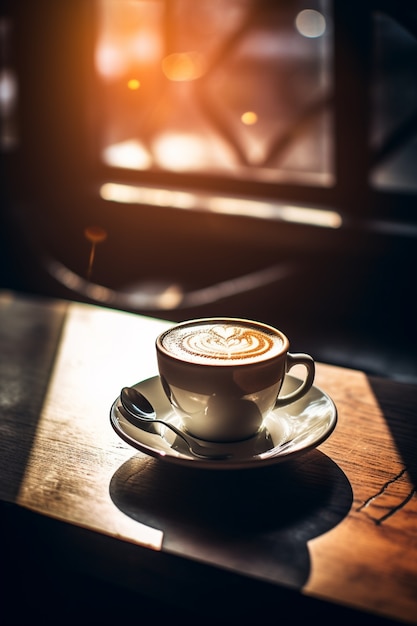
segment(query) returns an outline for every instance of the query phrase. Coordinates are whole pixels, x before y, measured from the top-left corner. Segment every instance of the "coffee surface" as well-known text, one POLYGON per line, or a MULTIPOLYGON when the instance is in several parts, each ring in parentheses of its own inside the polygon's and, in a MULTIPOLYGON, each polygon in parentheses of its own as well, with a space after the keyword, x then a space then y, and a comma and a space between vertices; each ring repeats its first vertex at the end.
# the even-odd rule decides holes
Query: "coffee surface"
POLYGON ((163 338, 162 343, 165 349, 177 358, 195 363, 210 364, 219 364, 223 365, 261 361, 272 357, 282 352, 283 342, 279 334, 257 326, 234 323, 208 323, 192 326, 180 326, 172 328, 163 338))

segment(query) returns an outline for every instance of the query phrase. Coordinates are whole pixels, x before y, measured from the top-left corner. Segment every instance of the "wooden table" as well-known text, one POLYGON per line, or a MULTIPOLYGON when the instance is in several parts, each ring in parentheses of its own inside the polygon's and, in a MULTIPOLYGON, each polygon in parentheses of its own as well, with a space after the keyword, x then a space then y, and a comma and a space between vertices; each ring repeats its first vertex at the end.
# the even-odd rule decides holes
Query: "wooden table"
POLYGON ((109 409, 121 388, 157 374, 154 338, 169 322, 84 304, 30 297, 6 291, 0 294, 0 486, 3 568, 11 588, 3 586, 4 602, 18 585, 20 602, 9 602, 10 614, 17 616, 4 623, 23 623, 18 616, 41 613, 45 624, 52 590, 56 601, 67 602, 58 622, 53 608, 49 623, 71 623, 73 609, 90 616, 113 610, 119 615, 133 607, 138 617, 155 612, 162 620, 172 614, 197 623, 244 623, 242 616, 257 615, 278 624, 284 612, 291 611, 286 623, 309 617, 344 616, 361 623, 417 623, 417 387, 367 376, 363 372, 317 363, 316 384, 334 400, 339 417, 335 432, 318 448, 283 464, 252 470, 215 471, 178 467, 150 457, 123 443, 110 426, 109 409), (73 583, 71 602, 63 595, 73 583), (95 581, 101 581, 100 591, 94 596, 95 581))

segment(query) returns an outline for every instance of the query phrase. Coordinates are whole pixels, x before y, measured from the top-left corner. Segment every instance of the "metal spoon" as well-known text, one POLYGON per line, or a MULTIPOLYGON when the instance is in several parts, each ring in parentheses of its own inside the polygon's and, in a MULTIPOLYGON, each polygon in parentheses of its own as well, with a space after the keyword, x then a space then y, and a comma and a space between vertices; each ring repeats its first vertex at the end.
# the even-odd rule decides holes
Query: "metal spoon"
MULTIPOLYGON (((139 428, 147 430, 146 425, 151 426, 155 424, 161 424, 170 429, 186 443, 191 453, 200 458, 218 460, 230 458, 231 454, 219 454, 218 450, 214 451, 209 448, 206 448, 197 443, 194 439, 184 433, 171 423, 157 418, 155 410, 147 398, 139 391, 132 387, 124 387, 121 391, 120 397, 122 405, 128 415, 127 419, 131 418, 133 424, 139 428)), ((154 430, 157 434, 161 435, 160 431, 154 430)))

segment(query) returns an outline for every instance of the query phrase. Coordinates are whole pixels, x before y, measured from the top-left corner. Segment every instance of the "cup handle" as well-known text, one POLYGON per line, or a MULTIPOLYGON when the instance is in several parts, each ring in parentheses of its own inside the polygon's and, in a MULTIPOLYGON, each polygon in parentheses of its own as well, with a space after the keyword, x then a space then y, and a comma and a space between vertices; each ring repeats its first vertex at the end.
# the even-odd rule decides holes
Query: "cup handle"
POLYGON ((306 377, 302 384, 294 391, 284 396, 278 396, 276 400, 275 407, 280 407, 286 405, 299 399, 307 393, 313 385, 315 374, 315 363, 313 359, 310 355, 303 353, 287 353, 286 370, 286 374, 293 366, 302 364, 301 365, 305 366, 307 373, 306 377))

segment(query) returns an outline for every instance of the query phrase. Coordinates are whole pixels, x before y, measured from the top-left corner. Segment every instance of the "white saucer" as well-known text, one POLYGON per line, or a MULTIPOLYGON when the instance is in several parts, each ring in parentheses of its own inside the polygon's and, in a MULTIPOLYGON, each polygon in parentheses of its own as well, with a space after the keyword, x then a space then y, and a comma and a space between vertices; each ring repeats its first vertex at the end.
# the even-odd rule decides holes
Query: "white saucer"
MULTIPOLYGON (((197 440, 201 446, 206 446, 230 457, 219 459, 206 459, 194 456, 188 449, 185 443, 168 428, 162 436, 141 429, 131 424, 122 414, 120 398, 115 399, 110 411, 111 424, 117 434, 126 442, 142 452, 165 461, 188 466, 215 469, 234 469, 251 468, 279 463, 305 452, 317 446, 327 439, 334 429, 337 421, 337 410, 330 397, 314 385, 311 390, 301 399, 285 407, 273 410, 264 420, 264 426, 260 433, 248 440, 234 443, 214 443, 197 440)), ((150 401, 154 407, 158 419, 171 422, 180 428, 180 422, 164 393, 158 375, 135 385, 150 401)), ((287 374, 283 387, 282 393, 288 393, 302 382, 296 378, 287 374)))

